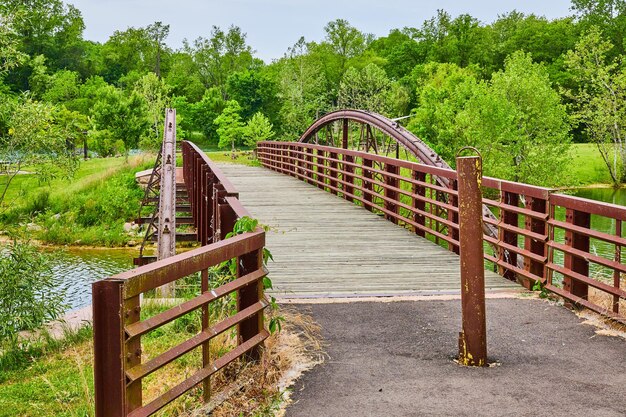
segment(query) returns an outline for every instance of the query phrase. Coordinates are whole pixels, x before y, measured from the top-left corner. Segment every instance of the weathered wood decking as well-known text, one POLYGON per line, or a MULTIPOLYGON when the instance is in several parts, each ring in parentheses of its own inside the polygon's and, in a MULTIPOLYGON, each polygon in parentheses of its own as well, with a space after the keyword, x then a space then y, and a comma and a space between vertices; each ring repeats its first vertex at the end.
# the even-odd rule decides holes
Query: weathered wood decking
MULTIPOLYGON (((272 229, 267 235, 267 246, 273 254, 274 262, 270 262, 269 267, 276 294, 285 297, 355 296, 390 295, 455 294, 460 292, 459 257, 446 250, 347 201, 294 178, 262 168, 225 164, 220 167, 239 191, 241 203, 261 222, 272 229)), ((504 279, 492 272, 486 271, 486 286, 488 291, 519 289, 518 285, 504 279)))

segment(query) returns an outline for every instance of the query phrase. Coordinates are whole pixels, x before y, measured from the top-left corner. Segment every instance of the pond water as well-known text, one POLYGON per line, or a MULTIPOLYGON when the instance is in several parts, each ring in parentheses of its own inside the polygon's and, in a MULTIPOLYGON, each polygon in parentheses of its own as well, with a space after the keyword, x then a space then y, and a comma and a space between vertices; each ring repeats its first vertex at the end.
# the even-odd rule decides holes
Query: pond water
POLYGON ((114 249, 110 248, 104 249, 63 249, 48 251, 54 254, 53 273, 57 278, 61 288, 65 290, 66 296, 67 311, 74 310, 91 304, 91 283, 98 280, 129 269, 133 268, 133 257, 137 256, 137 249, 114 249))

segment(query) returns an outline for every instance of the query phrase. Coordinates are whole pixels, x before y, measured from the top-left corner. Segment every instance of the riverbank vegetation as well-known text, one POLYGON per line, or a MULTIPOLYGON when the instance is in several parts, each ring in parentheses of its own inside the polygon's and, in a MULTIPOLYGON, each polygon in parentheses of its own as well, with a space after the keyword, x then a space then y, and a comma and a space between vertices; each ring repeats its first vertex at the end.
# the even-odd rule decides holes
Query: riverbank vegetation
POLYGON ((143 195, 143 191, 135 181, 135 172, 152 167, 154 155, 139 155, 128 158, 98 158, 82 162, 73 179, 58 178, 48 183, 41 183, 32 175, 25 174, 17 176, 7 198, 8 205, 0 207, 0 225, 6 235, 39 241, 46 244, 104 246, 123 246, 139 238, 123 228, 124 224, 136 218, 143 195))
MULTIPOLYGON (((512 11, 486 23, 464 13, 455 17, 444 11, 411 27, 392 29, 388 35, 376 38, 339 18, 326 24, 322 40, 295 39, 282 58, 268 64, 257 58, 241 27, 213 27, 208 33, 175 49, 166 44, 171 28, 163 22, 117 30, 103 44, 83 39, 84 22, 78 9, 60 0, 27 2, 8 0, 0 2, 2 29, 0 33, 0 139, 8 144, 26 136, 20 114, 32 114, 35 125, 47 127, 70 150, 86 147, 101 156, 123 154, 138 148, 159 148, 163 108, 168 105, 177 108, 179 137, 201 140, 208 148, 233 149, 265 139, 294 140, 321 114, 342 107, 356 107, 393 117, 412 116, 400 121, 454 164, 452 156, 462 145, 477 145, 486 157, 486 174, 552 187, 601 181, 619 184, 625 179, 623 142, 626 110, 626 66, 623 28, 626 23, 626 1, 572 0, 571 16, 554 19, 512 11), (568 170, 568 161, 575 157, 569 143, 593 144, 599 151, 609 179, 588 170, 568 170)), ((16 169, 15 152, 0 155, 1 160, 16 169)))

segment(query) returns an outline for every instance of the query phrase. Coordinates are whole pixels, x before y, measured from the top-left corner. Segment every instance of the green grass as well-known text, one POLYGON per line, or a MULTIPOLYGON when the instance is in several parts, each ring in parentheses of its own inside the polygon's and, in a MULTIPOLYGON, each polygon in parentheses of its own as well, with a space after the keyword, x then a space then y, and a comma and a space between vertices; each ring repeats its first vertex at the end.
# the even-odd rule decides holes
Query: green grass
POLYGON ((573 144, 571 153, 572 157, 567 167, 568 184, 561 185, 579 185, 602 184, 611 184, 611 179, 607 168, 595 144, 573 144))
POLYGON ((235 153, 236 158, 233 159, 230 150, 223 150, 221 151, 215 151, 206 153, 209 158, 213 161, 223 163, 231 163, 250 166, 260 166, 260 162, 252 157, 252 151, 240 151, 235 153))
POLYGON ((16 184, 11 189, 10 204, 0 209, 0 227, 27 238, 36 239, 49 244, 76 245, 121 246, 136 238, 127 234, 123 229, 124 223, 136 217, 143 191, 135 184, 134 173, 152 166, 154 157, 150 155, 142 155, 129 158, 110 158, 94 159, 84 162, 72 179, 57 179, 48 184, 39 184, 36 179, 29 175, 20 175, 16 184), (36 223, 35 229, 29 228, 28 223, 36 223))

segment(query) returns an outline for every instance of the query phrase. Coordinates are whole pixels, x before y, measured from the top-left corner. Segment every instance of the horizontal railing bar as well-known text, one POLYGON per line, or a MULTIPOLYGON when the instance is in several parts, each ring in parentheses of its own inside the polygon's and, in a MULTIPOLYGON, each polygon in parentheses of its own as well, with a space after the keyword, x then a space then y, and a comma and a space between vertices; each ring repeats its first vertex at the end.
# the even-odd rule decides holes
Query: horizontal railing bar
POLYGON ((163 325, 224 296, 248 285, 253 282, 257 281, 268 274, 267 268, 262 268, 219 287, 196 297, 195 298, 145 320, 126 326, 125 330, 129 339, 145 334, 163 325))
POLYGON ((107 280, 125 281, 123 296, 125 300, 144 292, 158 287, 220 263, 229 259, 249 253, 265 246, 265 233, 261 230, 245 233, 183 253, 131 270, 112 276, 107 280))
POLYGON ((482 177, 482 185, 488 188, 495 189, 501 192, 506 192, 515 194, 544 200, 548 199, 550 195, 554 190, 542 187, 527 184, 508 181, 490 177, 482 177))
POLYGON ((550 262, 546 266, 550 269, 563 275, 567 277, 573 278, 575 280, 585 283, 598 289, 613 295, 626 299, 626 291, 620 289, 604 283, 600 281, 590 278, 566 268, 563 267, 550 262))
POLYGON ((227 330, 266 308, 268 304, 266 301, 259 301, 229 317, 223 320, 214 326, 208 328, 147 362, 136 366, 126 371, 126 375, 130 383, 147 376, 164 366, 224 332, 227 330))
MULTIPOLYGON (((283 146, 282 150, 289 150, 285 146, 289 145, 316 150, 326 151, 336 153, 343 155, 347 155, 355 157, 359 157, 381 163, 385 163, 389 162, 397 166, 409 169, 415 169, 421 172, 438 176, 452 180, 457 180, 456 171, 448 169, 430 166, 409 161, 405 161, 360 151, 349 150, 341 148, 335 148, 296 142, 285 142, 280 144, 283 146)), ((263 150, 263 142, 261 142, 258 149, 263 150)), ((273 156, 280 156, 270 152, 268 155, 273 156)), ((268 149, 274 150, 279 148, 272 148, 268 147, 268 149)), ((318 156, 313 153, 313 157, 318 156)))
MULTIPOLYGON (((364 177, 353 173, 346 175, 372 184, 386 189, 400 193, 408 197, 417 199, 424 202, 453 212, 458 213, 458 208, 443 202, 416 194, 378 181, 373 178, 364 177)), ((354 183, 346 181, 343 178, 333 177, 325 173, 308 169, 303 167, 297 167, 301 170, 311 173, 328 180, 339 183, 343 185, 357 189, 362 192, 365 192, 390 203, 399 205, 403 205, 406 210, 413 210, 414 208, 404 204, 399 200, 391 199, 375 191, 364 188, 362 184, 358 185, 354 183)), ((333 187, 332 189, 347 195, 343 188, 333 187)), ((294 173, 299 177, 303 179, 310 180, 311 178, 298 173, 294 173)), ((318 184, 330 187, 330 184, 319 180, 318 184)), ((295 166, 287 163, 285 165, 295 166)), ((452 223, 454 227, 459 227, 452 223)), ((323 167, 329 170, 329 167, 323 167)))
POLYGON ((626 273, 626 265, 622 264, 622 263, 586 252, 567 245, 552 241, 549 241, 548 244, 551 247, 558 250, 572 255, 585 260, 604 266, 608 268, 615 269, 623 273, 626 273))
POLYGON ((509 224, 505 223, 501 220, 497 220, 487 217, 483 216, 483 222, 487 223, 508 231, 530 238, 536 241, 545 242, 549 239, 548 235, 543 235, 539 233, 533 232, 527 229, 522 228, 509 224))
POLYGON ((588 236, 600 240, 602 240, 608 243, 620 246, 626 246, 626 239, 624 238, 590 229, 554 219, 550 219, 547 223, 551 226, 567 230, 583 235, 588 236))
POLYGON ((541 220, 546 220, 549 218, 549 214, 530 210, 525 208, 517 207, 494 200, 486 198, 482 198, 483 204, 485 204, 492 207, 496 207, 505 211, 513 212, 519 214, 536 219, 541 220))
POLYGON ((192 388, 253 348, 264 341, 270 334, 264 329, 259 334, 244 342, 232 350, 213 362, 212 367, 202 368, 191 377, 171 389, 145 406, 130 413, 128 417, 146 417, 156 412, 192 388))
POLYGON ((554 206, 558 206, 596 215, 623 221, 626 221, 626 207, 604 202, 600 203, 596 201, 586 199, 562 194, 552 194, 550 197, 550 203, 554 206))
POLYGON ((485 235, 483 235, 483 239, 488 242, 491 243, 497 247, 503 248, 515 253, 534 260, 538 262, 544 263, 547 259, 546 257, 534 253, 527 250, 514 245, 509 244, 501 240, 485 235))
POLYGON ((543 278, 521 268, 515 265, 507 263, 506 261, 497 258, 491 257, 488 260, 499 266, 530 279, 534 281, 538 281, 543 282, 543 278))

